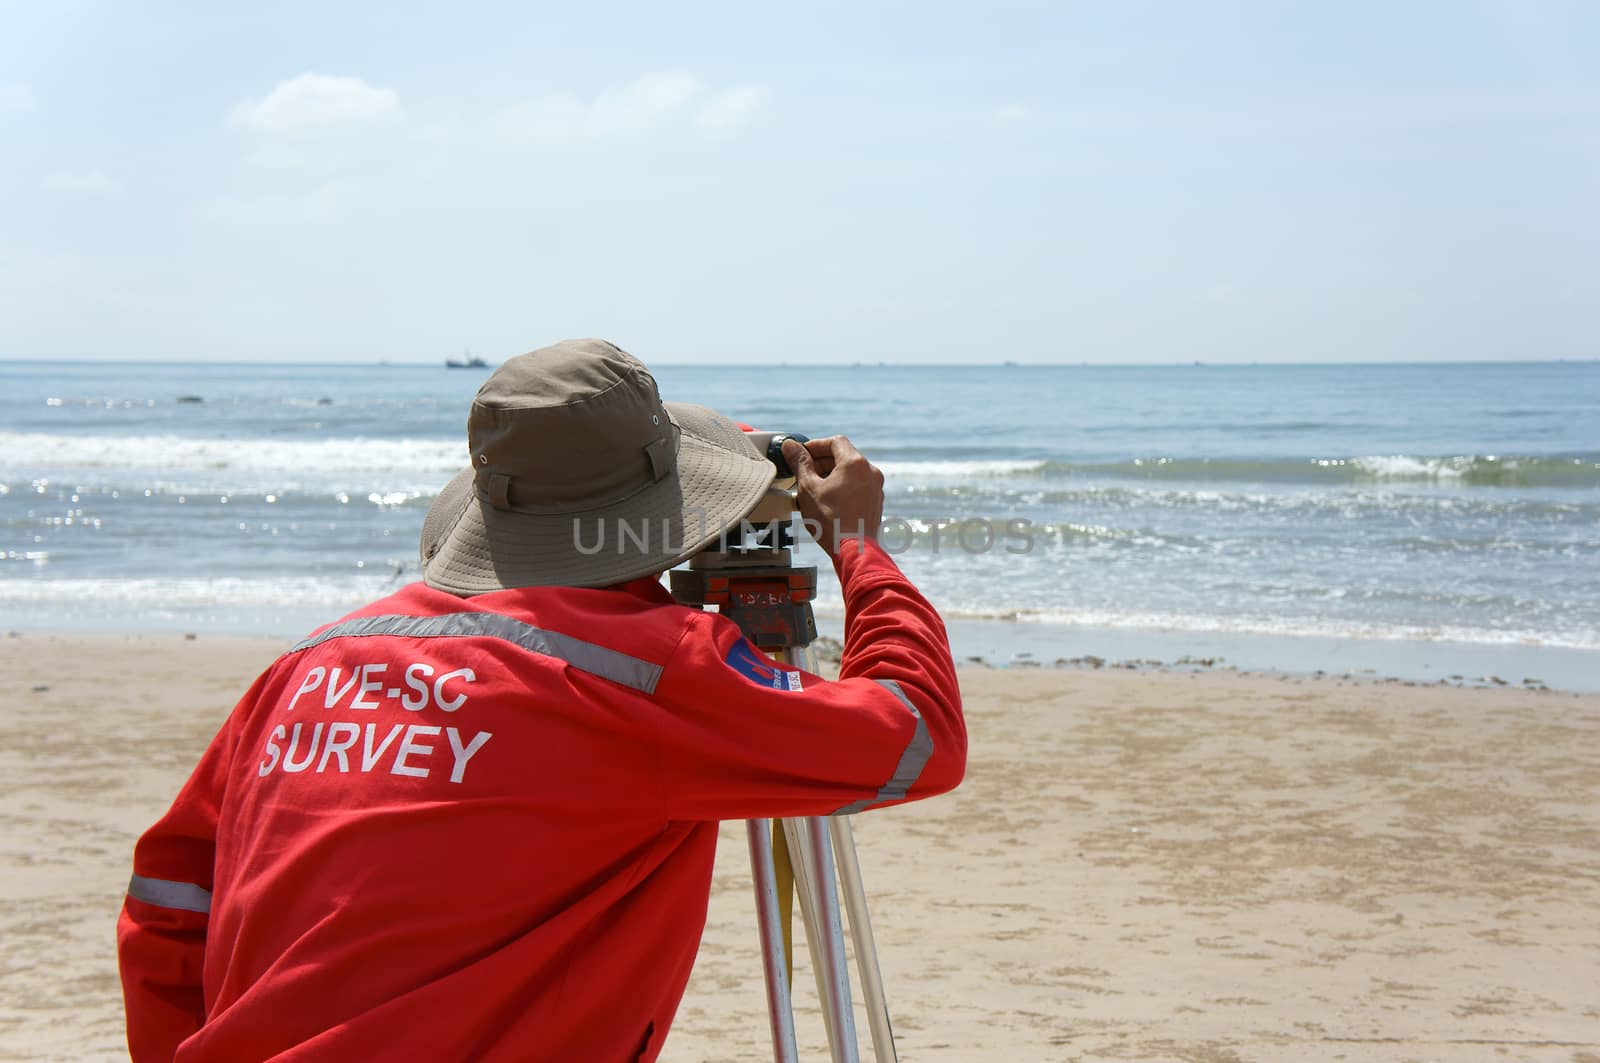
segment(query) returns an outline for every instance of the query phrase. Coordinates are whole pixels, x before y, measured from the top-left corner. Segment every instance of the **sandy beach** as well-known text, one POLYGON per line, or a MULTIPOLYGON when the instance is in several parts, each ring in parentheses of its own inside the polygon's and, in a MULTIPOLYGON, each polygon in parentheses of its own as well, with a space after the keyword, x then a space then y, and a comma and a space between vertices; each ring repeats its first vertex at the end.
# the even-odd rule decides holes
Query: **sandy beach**
MULTIPOLYGON (((967 782, 950 797, 857 818, 856 830, 902 1060, 1521 1061, 1600 1061, 1600 696, 1207 672, 972 668, 962 673, 972 745, 967 782)), ((0 1058, 125 1059, 113 932, 135 837, 162 812, 236 697, 285 644, 271 640, 16 634, 0 640, 0 807, 6 823, 0 877, 0 1058)), ((663 1058, 678 1061, 770 1059, 742 824, 725 826, 705 943, 663 1058)), ((805 962, 797 972, 803 1057, 826 1058, 805 962)))

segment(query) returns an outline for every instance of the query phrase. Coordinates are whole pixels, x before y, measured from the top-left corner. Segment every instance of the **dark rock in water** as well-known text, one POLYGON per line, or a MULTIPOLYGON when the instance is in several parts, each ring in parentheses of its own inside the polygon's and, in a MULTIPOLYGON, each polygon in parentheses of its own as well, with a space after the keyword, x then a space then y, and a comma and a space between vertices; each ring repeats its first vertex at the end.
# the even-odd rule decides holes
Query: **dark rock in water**
POLYGON ((1507 681, 1497 676, 1491 675, 1486 677, 1489 682, 1498 686, 1504 686, 1508 685, 1507 681))
POLYGON ((203 397, 195 395, 179 395, 175 401, 179 404, 200 404, 204 401, 203 397))

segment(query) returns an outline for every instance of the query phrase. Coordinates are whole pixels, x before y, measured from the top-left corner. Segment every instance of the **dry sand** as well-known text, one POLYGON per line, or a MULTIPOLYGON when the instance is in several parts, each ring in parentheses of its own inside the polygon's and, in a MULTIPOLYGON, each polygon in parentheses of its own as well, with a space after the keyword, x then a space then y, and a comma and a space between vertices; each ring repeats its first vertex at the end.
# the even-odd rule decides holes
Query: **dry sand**
MULTIPOLYGON (((963 674, 972 744, 968 781, 949 797, 855 820, 902 1060, 1528 1060, 1600 1063, 1600 696, 1207 674, 972 669, 963 674)), ((251 640, 23 635, 0 639, 0 803, 6 826, 0 857, 0 1058, 89 1059, 124 1057, 113 932, 134 837, 161 813, 231 704, 282 644, 251 640)), ((742 825, 725 826, 705 946, 663 1058, 674 1061, 770 1059, 742 825)), ((805 1058, 824 1058, 809 976, 801 962, 799 1019, 805 1058)))

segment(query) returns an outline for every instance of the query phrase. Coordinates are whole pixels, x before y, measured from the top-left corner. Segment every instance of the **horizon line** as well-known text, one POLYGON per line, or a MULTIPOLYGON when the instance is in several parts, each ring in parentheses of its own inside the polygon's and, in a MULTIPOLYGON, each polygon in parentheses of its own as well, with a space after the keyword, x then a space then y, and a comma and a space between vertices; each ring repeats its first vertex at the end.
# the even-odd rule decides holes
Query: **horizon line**
MULTIPOLYGON (((1085 368, 1282 368, 1305 367, 1387 367, 1469 365, 1543 365, 1600 363, 1600 355, 1585 358, 1471 359, 1244 361, 1201 359, 1144 362, 1079 360, 1069 361, 1024 361, 1009 359, 991 361, 931 362, 860 360, 826 362, 768 361, 720 361, 716 362, 652 360, 652 367, 694 368, 907 369, 970 368, 974 369, 1085 368)), ((371 361, 319 360, 291 360, 82 357, 64 358, 34 358, 0 355, 0 364, 57 365, 133 365, 295 367, 300 368, 479 369, 493 371, 505 362, 488 362, 480 367, 450 367, 440 361, 421 361, 380 359, 371 361)))

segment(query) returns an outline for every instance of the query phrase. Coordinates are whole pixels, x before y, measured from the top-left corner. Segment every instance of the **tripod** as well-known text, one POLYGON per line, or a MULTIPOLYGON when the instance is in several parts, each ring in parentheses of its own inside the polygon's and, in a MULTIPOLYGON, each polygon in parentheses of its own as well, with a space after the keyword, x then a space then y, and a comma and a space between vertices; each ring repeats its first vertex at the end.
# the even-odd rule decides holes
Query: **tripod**
MULTIPOLYGON (((842 890, 877 1063, 893 1063, 897 1058, 849 817, 835 816, 777 820, 753 819, 746 826, 755 890, 769 1016, 776 1063, 795 1063, 797 1057, 792 1000, 792 897, 798 891, 804 928, 833 1063, 856 1063, 859 1055, 836 877, 842 890)), ((739 528, 726 532, 717 548, 693 557, 689 569, 670 573, 672 594, 685 605, 716 605, 758 646, 782 662, 815 672, 811 643, 816 635, 811 603, 816 589, 817 568, 792 565, 794 501, 789 491, 775 486, 739 528)), ((778 436, 767 449, 784 474, 778 436)))

